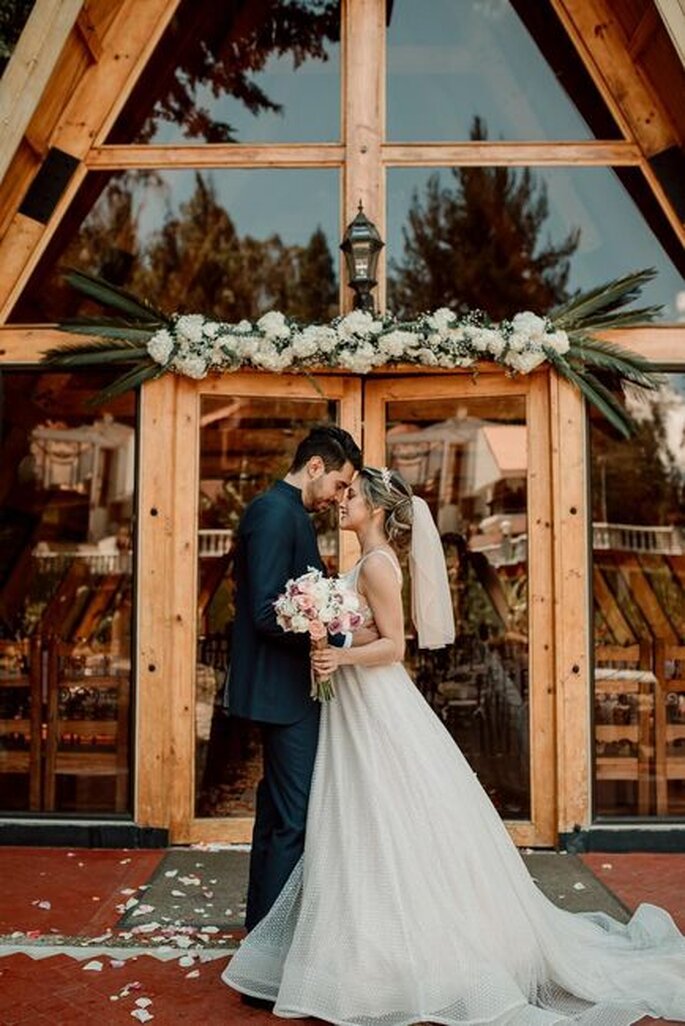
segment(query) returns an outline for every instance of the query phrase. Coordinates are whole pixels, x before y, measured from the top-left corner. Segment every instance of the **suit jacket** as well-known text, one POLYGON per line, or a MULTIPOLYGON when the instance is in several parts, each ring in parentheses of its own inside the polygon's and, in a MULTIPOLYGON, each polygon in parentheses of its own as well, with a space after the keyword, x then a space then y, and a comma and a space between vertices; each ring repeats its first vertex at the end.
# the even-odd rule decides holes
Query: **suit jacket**
POLYGON ((229 711, 232 715, 263 722, 286 724, 295 722, 311 709, 309 643, 308 635, 285 632, 277 625, 273 604, 289 579, 305 573, 309 567, 323 570, 313 525, 302 503, 300 490, 283 481, 277 481, 271 488, 254 499, 243 514, 238 531, 234 570, 236 587, 232 653, 228 682, 229 711))

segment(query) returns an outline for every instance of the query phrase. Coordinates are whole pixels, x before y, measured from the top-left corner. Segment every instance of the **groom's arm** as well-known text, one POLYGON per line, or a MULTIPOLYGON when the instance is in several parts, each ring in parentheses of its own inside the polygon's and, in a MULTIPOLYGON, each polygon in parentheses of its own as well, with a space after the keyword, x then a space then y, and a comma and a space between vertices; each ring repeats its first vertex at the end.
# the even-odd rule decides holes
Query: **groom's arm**
POLYGON ((258 631, 277 644, 309 651, 309 639, 307 635, 284 631, 277 622, 273 603, 284 590, 287 581, 292 575, 292 556, 296 538, 297 522, 280 504, 264 501, 252 506, 248 514, 249 519, 243 526, 250 609, 252 618, 258 631))

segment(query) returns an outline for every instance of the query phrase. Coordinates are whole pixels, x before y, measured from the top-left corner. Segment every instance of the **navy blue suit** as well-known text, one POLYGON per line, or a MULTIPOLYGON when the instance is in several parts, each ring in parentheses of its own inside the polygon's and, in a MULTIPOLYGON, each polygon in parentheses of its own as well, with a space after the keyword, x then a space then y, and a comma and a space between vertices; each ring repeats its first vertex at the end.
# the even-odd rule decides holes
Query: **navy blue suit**
POLYGON ((318 736, 320 705, 310 698, 309 636, 283 632, 277 624, 273 604, 289 579, 305 573, 309 567, 323 569, 312 522, 303 505, 300 490, 280 480, 273 487, 255 498, 245 511, 238 532, 235 561, 236 603, 228 692, 230 714, 260 723, 264 757, 264 775, 258 787, 246 915, 246 929, 251 929, 267 914, 303 851, 307 809, 318 736))

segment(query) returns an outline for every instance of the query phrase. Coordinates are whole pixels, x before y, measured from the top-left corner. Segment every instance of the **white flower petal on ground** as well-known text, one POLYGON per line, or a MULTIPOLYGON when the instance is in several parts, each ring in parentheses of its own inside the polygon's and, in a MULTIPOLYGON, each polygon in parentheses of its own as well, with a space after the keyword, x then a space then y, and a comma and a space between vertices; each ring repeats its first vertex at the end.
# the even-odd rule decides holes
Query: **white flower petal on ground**
POLYGON ((96 960, 92 960, 83 966, 83 971, 95 971, 100 972, 103 968, 103 962, 96 960))

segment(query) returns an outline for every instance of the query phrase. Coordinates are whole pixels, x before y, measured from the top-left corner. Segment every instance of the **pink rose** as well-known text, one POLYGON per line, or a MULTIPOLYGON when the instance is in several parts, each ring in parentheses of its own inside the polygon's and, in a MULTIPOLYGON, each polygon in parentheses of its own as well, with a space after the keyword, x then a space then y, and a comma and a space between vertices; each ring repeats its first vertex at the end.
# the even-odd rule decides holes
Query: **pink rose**
POLYGON ((326 637, 327 633, 326 627, 318 620, 312 620, 309 625, 309 632, 311 639, 315 641, 320 640, 326 637))

